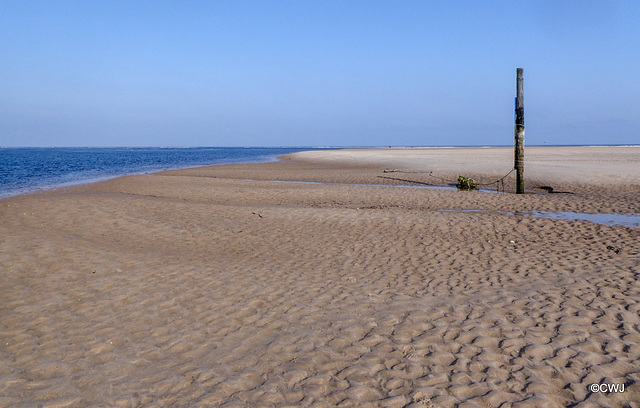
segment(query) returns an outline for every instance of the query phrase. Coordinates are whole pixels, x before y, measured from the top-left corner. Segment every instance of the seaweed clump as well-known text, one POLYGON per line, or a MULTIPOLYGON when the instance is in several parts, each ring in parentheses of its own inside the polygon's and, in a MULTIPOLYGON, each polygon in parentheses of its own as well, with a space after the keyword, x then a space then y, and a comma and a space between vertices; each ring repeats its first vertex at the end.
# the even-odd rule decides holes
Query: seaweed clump
POLYGON ((470 178, 459 176, 458 178, 458 182, 456 186, 458 189, 463 190, 476 190, 478 189, 478 185, 476 181, 470 178))

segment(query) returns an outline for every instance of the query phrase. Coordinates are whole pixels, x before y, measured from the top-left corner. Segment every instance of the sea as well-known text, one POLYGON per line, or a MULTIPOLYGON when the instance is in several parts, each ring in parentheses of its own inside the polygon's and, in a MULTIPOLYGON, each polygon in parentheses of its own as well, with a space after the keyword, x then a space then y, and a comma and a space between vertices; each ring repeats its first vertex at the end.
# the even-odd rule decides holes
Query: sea
POLYGON ((276 161, 279 156, 295 152, 319 149, 308 147, 265 148, 261 147, 206 147, 184 148, 125 147, 119 148, 66 148, 0 148, 0 199, 28 193, 102 181, 122 176, 144 174, 167 170, 171 170, 222 164, 258 163, 276 161))

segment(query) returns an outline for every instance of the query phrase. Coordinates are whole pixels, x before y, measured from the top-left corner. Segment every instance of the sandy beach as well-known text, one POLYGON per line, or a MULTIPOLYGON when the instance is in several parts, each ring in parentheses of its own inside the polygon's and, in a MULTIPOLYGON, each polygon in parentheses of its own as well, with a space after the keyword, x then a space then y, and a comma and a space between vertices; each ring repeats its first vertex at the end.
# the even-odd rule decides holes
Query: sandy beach
MULTIPOLYGON (((395 149, 298 152, 273 163, 216 166, 120 178, 101 183, 0 200, 0 407, 465 407, 640 407, 640 228, 527 216, 530 211, 587 213, 640 214, 640 147, 542 147, 526 149, 525 195, 429 188, 398 188, 447 186, 460 175, 472 177, 491 189, 513 166, 513 149, 395 149), (594 392, 591 384, 624 386, 624 392, 594 392)), ((512 174, 504 180, 507 191, 514 186, 512 174)))

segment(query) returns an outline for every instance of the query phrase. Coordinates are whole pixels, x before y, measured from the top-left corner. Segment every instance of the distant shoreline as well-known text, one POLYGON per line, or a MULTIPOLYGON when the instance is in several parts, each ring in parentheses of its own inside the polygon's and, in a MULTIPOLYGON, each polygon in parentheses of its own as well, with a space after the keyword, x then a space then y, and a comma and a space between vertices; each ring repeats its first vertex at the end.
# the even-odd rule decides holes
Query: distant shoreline
MULTIPOLYGON (((470 172, 493 177, 510 170, 512 161, 512 146, 436 146, 434 147, 378 147, 344 148, 328 147, 324 148, 304 147, 295 148, 205 147, 192 147, 179 149, 223 149, 231 151, 235 149, 309 149, 272 157, 268 160, 244 161, 231 161, 211 164, 179 165, 165 168, 126 172, 119 174, 107 174, 76 180, 39 186, 15 192, 0 191, 0 201, 13 197, 102 182, 121 177, 162 172, 172 170, 178 170, 239 163, 255 164, 280 160, 292 154, 296 159, 338 160, 346 152, 357 152, 358 158, 349 157, 349 162, 360 160, 367 164, 378 164, 399 167, 407 166, 415 169, 430 170, 443 173, 470 172), (429 163, 418 157, 411 158, 400 152, 427 152, 431 150, 437 152, 450 151, 456 157, 451 161, 453 156, 448 156, 442 161, 440 157, 435 162, 433 157, 429 163), (465 161, 465 155, 460 153, 476 151, 493 152, 497 154, 480 161, 474 159, 472 164, 465 161), (398 152, 397 157, 390 157, 388 152, 398 152), (319 152, 329 152, 324 155, 319 152)), ((611 165, 615 160, 610 157, 606 161, 610 166, 600 166, 602 170, 609 172, 619 172, 623 165, 622 178, 605 180, 607 177, 593 177, 594 167, 588 160, 598 160, 592 156, 586 157, 583 153, 593 153, 593 149, 602 149, 602 155, 611 156, 611 152, 606 149, 613 149, 617 152, 621 149, 639 149, 640 145, 585 145, 527 146, 525 153, 526 160, 525 171, 525 179, 551 179, 555 182, 565 182, 558 179, 558 174, 553 174, 556 170, 547 163, 541 165, 540 158, 547 152, 559 151, 568 148, 582 152, 584 157, 577 160, 583 165, 574 167, 569 177, 573 182, 577 179, 595 184, 612 183, 616 184, 633 183, 640 183, 640 180, 633 181, 635 175, 640 174, 640 168, 633 167, 633 163, 620 161, 611 165)), ((162 149, 166 148, 114 147, 57 147, 53 148, 2 148, 6 149, 68 149, 75 150, 162 149)), ((567 169, 563 168, 563 177, 567 177, 567 169)))
MULTIPOLYGON (((394 148, 403 149, 426 148, 501 148, 512 147, 513 145, 503 144, 505 145, 461 145, 451 146, 447 145, 439 146, 387 146, 383 145, 377 146, 193 146, 189 147, 177 146, 0 146, 0 149, 147 149, 151 148, 158 149, 253 149, 352 149, 371 149, 394 148)), ((566 144, 562 145, 546 144, 529 144, 525 147, 640 147, 640 144, 566 144)))

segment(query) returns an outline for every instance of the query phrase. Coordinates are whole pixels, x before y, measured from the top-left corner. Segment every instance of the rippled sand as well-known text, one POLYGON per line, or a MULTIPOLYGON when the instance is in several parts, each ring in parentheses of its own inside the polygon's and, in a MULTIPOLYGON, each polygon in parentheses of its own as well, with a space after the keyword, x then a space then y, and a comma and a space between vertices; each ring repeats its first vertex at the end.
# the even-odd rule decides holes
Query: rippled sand
MULTIPOLYGON (((571 166, 548 164, 544 173, 528 167, 527 190, 541 193, 522 195, 343 185, 272 183, 268 179, 375 184, 436 184, 432 176, 450 178, 467 163, 457 150, 411 150, 298 153, 279 163, 220 166, 122 178, 103 183, 0 201, 0 407, 274 406, 561 407, 640 406, 640 229, 525 217, 492 212, 443 212, 438 210, 557 211, 639 213, 640 190, 637 155, 600 152, 624 182, 601 170, 590 177, 577 178, 571 166), (589 383, 625 383, 624 393, 590 393, 589 383), (548 194, 543 184, 565 193, 548 194)), ((489 180, 503 170, 478 165, 462 169, 480 180, 489 180)), ((499 149, 486 160, 502 165, 504 152, 499 149)), ((583 155, 580 166, 594 159, 583 155)))

